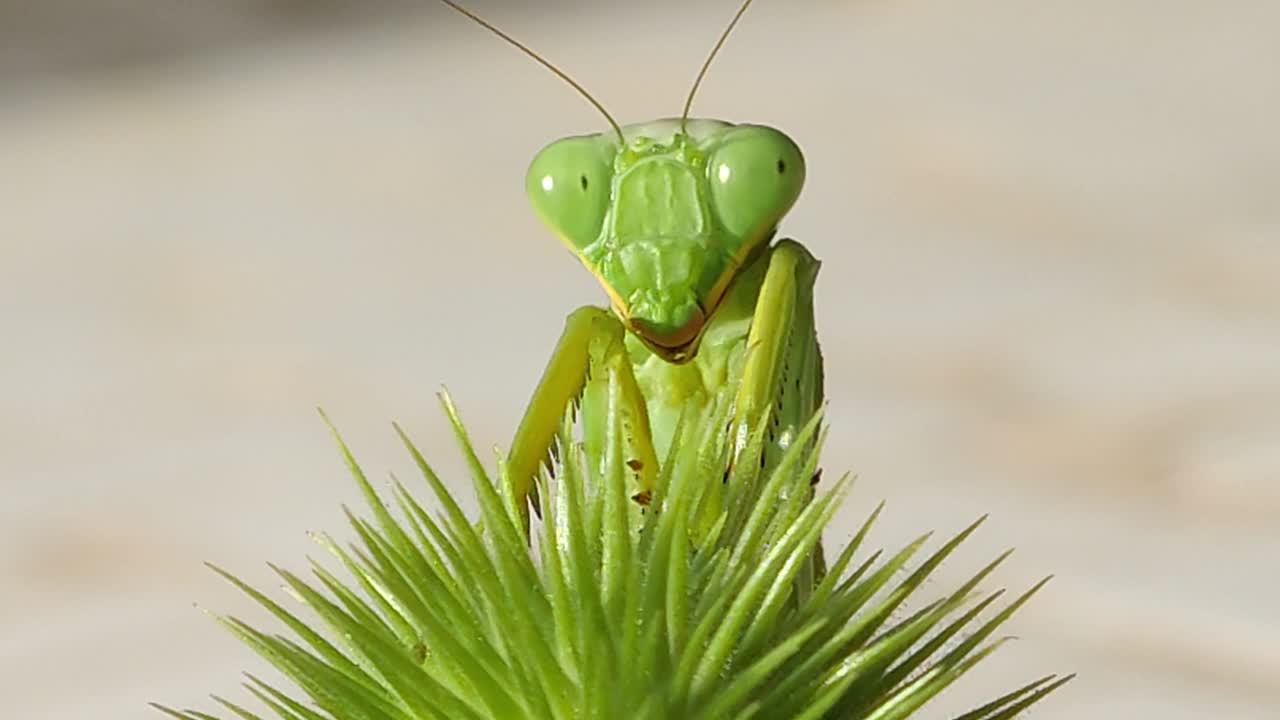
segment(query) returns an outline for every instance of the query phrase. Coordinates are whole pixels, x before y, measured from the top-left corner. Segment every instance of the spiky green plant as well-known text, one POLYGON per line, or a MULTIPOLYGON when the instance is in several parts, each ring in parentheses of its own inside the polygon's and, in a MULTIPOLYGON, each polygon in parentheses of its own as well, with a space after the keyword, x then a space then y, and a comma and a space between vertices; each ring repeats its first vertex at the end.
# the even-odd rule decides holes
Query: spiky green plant
MULTIPOLYGON (((1045 581, 981 621, 1001 593, 980 596, 976 588, 1008 554, 1002 555, 949 594, 900 613, 928 576, 982 521, 973 524, 916 565, 911 560, 929 538, 925 535, 883 561, 878 551, 854 564, 878 508, 841 552, 817 587, 796 582, 850 485, 847 477, 811 501, 810 485, 822 440, 815 417, 776 468, 766 474, 755 461, 730 464, 725 401, 681 425, 648 510, 627 499, 618 412, 608 413, 605 457, 586 457, 569 417, 561 427, 556 474, 540 481, 544 518, 527 541, 522 518, 479 462, 452 402, 440 396, 464 455, 481 511, 479 523, 465 515, 453 496, 398 425, 396 429, 426 480, 441 511, 437 517, 397 480, 389 493, 401 516, 394 517, 335 432, 339 446, 372 513, 372 521, 348 515, 361 544, 346 550, 325 536, 319 542, 346 568, 354 584, 313 562, 311 582, 277 567, 294 599, 320 618, 327 634, 224 570, 213 568, 284 622, 296 638, 265 633, 235 618, 219 617, 224 625, 297 684, 309 702, 250 675, 248 690, 283 720, 398 720, 510 718, 850 718, 882 720, 905 719, 1000 645, 994 633, 1045 581)), ((1013 717, 1070 679, 1047 676, 1007 694, 957 720, 997 720, 1013 717)), ((208 720, 212 714, 155 706, 175 719, 208 720)), ((746 458, 759 458, 764 424, 748 437, 746 458)), ((229 700, 214 699, 237 717, 261 720, 259 715, 229 700)))

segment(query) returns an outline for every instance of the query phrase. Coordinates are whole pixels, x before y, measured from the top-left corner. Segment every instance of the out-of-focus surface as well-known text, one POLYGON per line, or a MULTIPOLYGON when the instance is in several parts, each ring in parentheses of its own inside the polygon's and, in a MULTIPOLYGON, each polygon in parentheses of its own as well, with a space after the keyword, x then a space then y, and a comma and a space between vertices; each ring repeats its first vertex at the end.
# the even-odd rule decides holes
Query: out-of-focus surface
MULTIPOLYGON (((447 382, 481 444, 505 443, 568 311, 602 293, 531 217, 520 191, 527 160, 548 139, 603 126, 588 106, 533 63, 431 3, 189 3, 131 0, 94 3, 0 3, 0 668, 8 718, 138 718, 148 700, 196 706, 208 691, 233 694, 238 670, 263 666, 190 605, 262 616, 199 564, 208 558, 273 588, 264 559, 302 568, 307 529, 343 532, 339 504, 358 501, 312 405, 328 409, 371 473, 413 474, 386 421, 399 418, 461 488, 460 468, 431 393, 447 382)), ((925 528, 951 532, 987 511, 992 519, 931 586, 940 590, 1009 545, 1020 550, 997 577, 1017 589, 1050 571, 1059 576, 1011 627, 1023 640, 1004 649, 923 715, 941 718, 1045 672, 1082 674, 1034 718, 1275 718, 1280 707, 1280 96, 1280 5, 1266 0, 1138 0, 761 2, 726 47, 696 103, 697 114, 780 125, 800 141, 810 160, 809 188, 784 228, 825 260, 817 301, 830 397, 828 472, 856 470, 861 480, 832 537, 845 537, 880 498, 890 502, 876 540, 894 544, 925 528)), ((475 7, 571 71, 625 122, 678 113, 685 88, 733 3, 476 3, 475 7)))

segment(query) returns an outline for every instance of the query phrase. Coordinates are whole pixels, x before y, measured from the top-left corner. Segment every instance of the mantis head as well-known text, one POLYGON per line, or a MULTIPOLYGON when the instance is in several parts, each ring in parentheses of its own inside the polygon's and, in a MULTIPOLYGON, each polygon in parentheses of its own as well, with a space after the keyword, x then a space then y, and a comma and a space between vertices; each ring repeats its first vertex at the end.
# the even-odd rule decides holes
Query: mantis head
POLYGON ((536 214, 601 282, 624 325, 658 355, 674 363, 692 359, 705 326, 733 280, 755 251, 763 249, 798 196, 805 176, 804 158, 793 140, 770 127, 688 119, 694 97, 714 58, 753 0, 744 0, 703 64, 686 99, 681 117, 622 128, 591 94, 567 74, 522 43, 451 0, 441 1, 520 50, 572 86, 606 118, 613 132, 560 139, 544 148, 534 159, 527 175, 527 190, 536 214))
POLYGON ((529 169, 525 186, 536 214, 601 282, 623 324, 657 354, 676 363, 692 358, 705 325, 736 275, 753 253, 767 245, 781 219, 797 200, 805 178, 804 157, 795 143, 778 129, 755 125, 733 125, 719 121, 670 119, 616 129, 616 133, 570 137, 553 142, 536 155, 529 169))

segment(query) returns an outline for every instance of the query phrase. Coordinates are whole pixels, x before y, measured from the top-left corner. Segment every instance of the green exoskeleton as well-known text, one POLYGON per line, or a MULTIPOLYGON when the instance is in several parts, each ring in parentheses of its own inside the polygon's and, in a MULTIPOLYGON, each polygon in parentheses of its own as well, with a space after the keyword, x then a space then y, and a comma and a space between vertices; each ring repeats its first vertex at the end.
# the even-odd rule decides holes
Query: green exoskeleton
MULTIPOLYGON (((778 225, 799 197, 806 176, 805 160, 795 141, 775 128, 688 118, 690 104, 707 67, 750 2, 743 3, 700 71, 680 117, 620 127, 596 100, 566 75, 521 44, 452 2, 444 1, 539 61, 579 90, 610 121, 611 132, 558 139, 536 155, 527 174, 526 189, 535 213, 602 284, 612 307, 583 306, 571 315, 516 433, 506 461, 507 492, 517 499, 522 514, 569 405, 604 403, 603 383, 617 383, 625 418, 623 444, 633 476, 633 498, 644 505, 652 491, 660 459, 666 457, 680 414, 688 405, 709 402, 725 384, 736 383, 732 430, 740 438, 770 412, 764 464, 773 463, 823 403, 823 366, 815 334, 812 293, 819 262, 797 241, 776 238, 778 225)), ((599 429, 585 428, 584 443, 600 442, 599 429)))
POLYGON ((528 170, 528 192, 535 211, 600 281, 611 301, 611 310, 588 306, 573 312, 514 438, 506 469, 518 496, 527 494, 569 403, 578 399, 588 378, 614 377, 621 385, 637 499, 651 491, 658 460, 666 455, 679 414, 690 401, 708 401, 723 384, 736 381, 735 428, 745 428, 763 412, 774 412, 769 443, 780 450, 816 410, 822 398, 822 368, 813 325, 812 290, 818 264, 803 246, 789 239, 772 242, 779 222, 796 200, 806 175, 802 153, 786 135, 771 128, 703 120, 660 120, 622 128, 622 139, 606 134, 561 139, 539 153, 528 170))

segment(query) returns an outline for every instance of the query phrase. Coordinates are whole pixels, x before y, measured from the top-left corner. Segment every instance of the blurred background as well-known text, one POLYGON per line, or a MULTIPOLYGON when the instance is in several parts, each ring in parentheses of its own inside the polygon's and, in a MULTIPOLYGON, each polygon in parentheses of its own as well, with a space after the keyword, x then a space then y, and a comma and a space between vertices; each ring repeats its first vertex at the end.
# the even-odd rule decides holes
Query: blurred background
MULTIPOLYGON (((521 192, 527 160, 549 139, 605 127, 589 106, 533 62, 428 0, 0 0, 0 676, 9 718, 142 718, 147 700, 209 709, 208 691, 237 697, 238 672, 264 666, 191 605, 264 618, 200 563, 210 559, 273 589, 266 559, 302 570, 311 530, 345 532, 339 504, 359 502, 313 406, 329 411, 373 477, 414 475, 388 424, 398 418, 460 488, 464 479, 433 394, 447 383, 481 446, 505 445, 569 310, 604 300, 597 284, 533 220, 521 192)), ((889 504, 873 540, 892 545, 929 528, 948 535, 987 511, 992 518, 929 587, 939 593, 1008 546, 1019 549, 995 580, 1018 590, 1048 572, 1058 576, 1011 626, 1022 641, 1006 647, 922 715, 942 719, 1045 672, 1081 674, 1034 718, 1274 718, 1280 716, 1280 3, 1263 0, 812 0, 760 0, 726 47, 699 95, 694 114, 779 125, 799 140, 809 159, 808 190, 784 226, 824 260, 816 304, 830 392, 828 476, 855 471, 860 481, 831 535, 840 542, 882 498, 889 504)), ((678 114, 687 86, 735 2, 471 2, 471 6, 568 69, 625 123, 678 114)))

